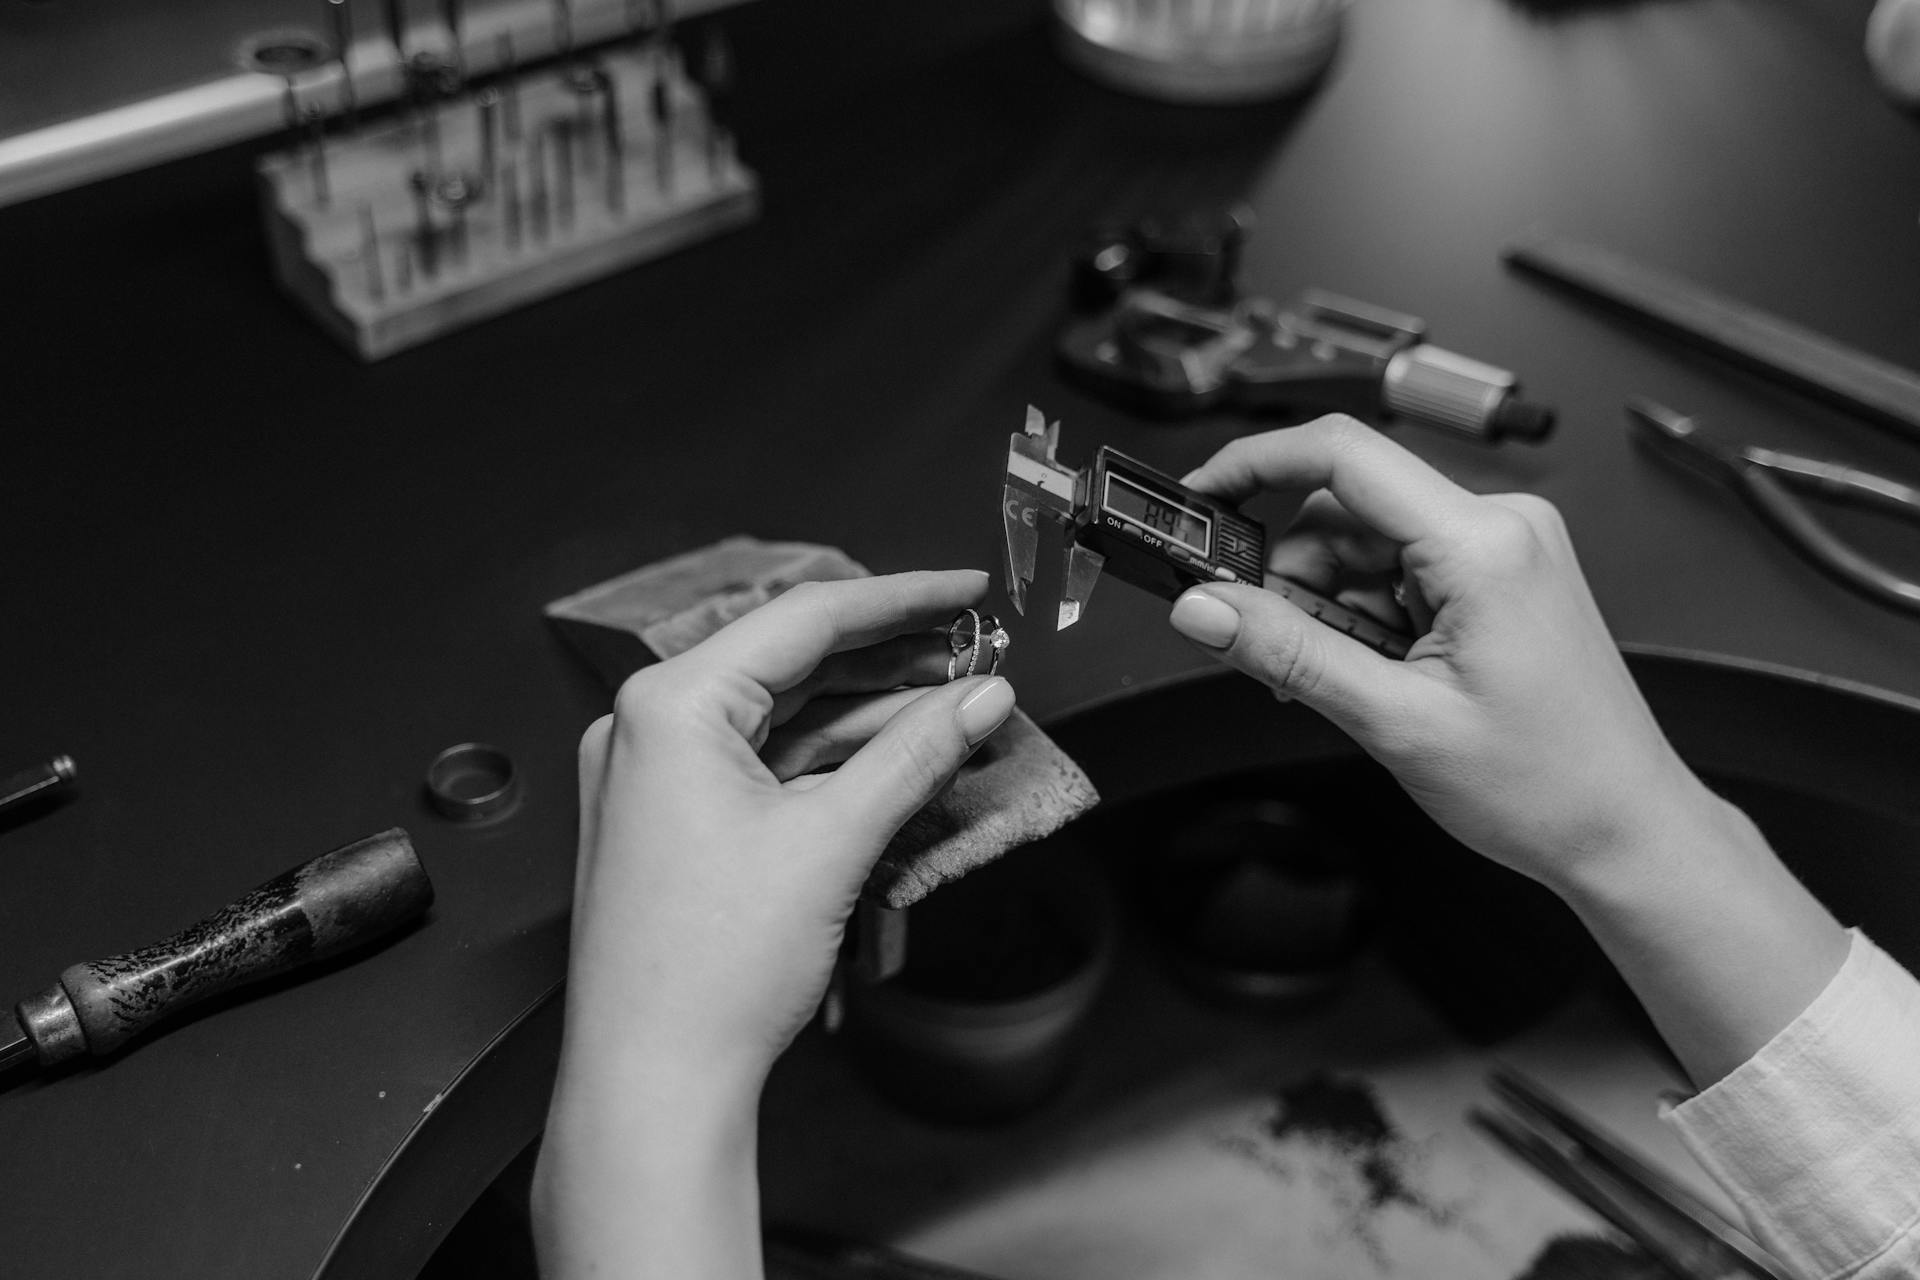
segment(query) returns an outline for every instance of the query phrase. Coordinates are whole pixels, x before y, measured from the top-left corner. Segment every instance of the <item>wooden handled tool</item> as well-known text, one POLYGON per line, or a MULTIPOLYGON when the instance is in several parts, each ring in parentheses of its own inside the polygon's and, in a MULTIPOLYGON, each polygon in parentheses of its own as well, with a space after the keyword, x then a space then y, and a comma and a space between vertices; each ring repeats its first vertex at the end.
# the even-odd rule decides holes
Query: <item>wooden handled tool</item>
POLYGON ((33 1058, 43 1067, 85 1054, 104 1056, 161 1020, 201 1000, 322 959, 386 935, 423 914, 433 900, 433 888, 404 830, 397 827, 333 850, 268 881, 174 936, 132 952, 68 967, 53 986, 15 1005, 12 1020, 0 1014, 0 1071, 33 1058))

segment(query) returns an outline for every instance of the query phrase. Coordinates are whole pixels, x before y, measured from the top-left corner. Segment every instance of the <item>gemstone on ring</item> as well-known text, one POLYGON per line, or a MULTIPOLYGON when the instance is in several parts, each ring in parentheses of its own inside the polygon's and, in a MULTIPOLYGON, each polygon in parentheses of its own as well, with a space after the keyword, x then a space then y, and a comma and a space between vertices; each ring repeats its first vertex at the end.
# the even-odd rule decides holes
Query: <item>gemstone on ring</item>
POLYGON ((986 674, 994 674, 1011 645, 1011 637, 995 615, 987 615, 981 619, 981 631, 977 633, 976 648, 988 650, 986 674))

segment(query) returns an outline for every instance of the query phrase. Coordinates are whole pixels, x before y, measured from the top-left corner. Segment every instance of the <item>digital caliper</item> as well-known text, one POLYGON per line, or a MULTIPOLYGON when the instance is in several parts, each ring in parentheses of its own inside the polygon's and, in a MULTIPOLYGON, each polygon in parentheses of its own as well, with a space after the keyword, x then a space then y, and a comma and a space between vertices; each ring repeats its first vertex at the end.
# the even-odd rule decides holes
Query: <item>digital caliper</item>
POLYGON ((1319 620, 1396 659, 1406 655, 1411 639, 1375 620, 1287 580, 1266 575, 1266 531, 1261 524, 1145 464, 1102 445, 1088 468, 1074 470, 1056 460, 1060 426, 1029 406, 1023 431, 1010 436, 1003 505, 1008 594, 1022 616, 1037 559, 1040 519, 1061 524, 1068 537, 1056 629, 1076 624, 1103 570, 1170 601, 1192 586, 1219 581, 1268 587, 1319 620))

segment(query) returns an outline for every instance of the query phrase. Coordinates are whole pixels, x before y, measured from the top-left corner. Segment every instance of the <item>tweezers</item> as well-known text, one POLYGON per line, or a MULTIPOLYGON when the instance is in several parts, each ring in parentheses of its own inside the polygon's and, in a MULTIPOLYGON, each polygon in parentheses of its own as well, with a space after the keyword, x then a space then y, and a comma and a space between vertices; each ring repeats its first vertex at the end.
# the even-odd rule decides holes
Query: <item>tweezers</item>
POLYGON ((1920 489, 1846 465, 1728 441, 1704 429, 1696 420, 1647 399, 1635 398, 1625 405, 1629 421, 1637 437, 1668 457, 1733 487, 1788 544, 1835 580, 1881 604, 1910 613, 1920 613, 1920 584, 1860 554, 1822 524, 1790 490, 1797 487, 1834 502, 1872 508, 1920 524, 1920 489))
POLYGON ((1784 1265, 1702 1199, 1587 1122, 1537 1084, 1516 1073, 1504 1069, 1490 1074, 1489 1083, 1506 1112, 1475 1108, 1468 1114, 1471 1122, 1515 1156, 1617 1227, 1679 1280, 1726 1280, 1757 1277, 1761 1280, 1794 1280, 1784 1265))

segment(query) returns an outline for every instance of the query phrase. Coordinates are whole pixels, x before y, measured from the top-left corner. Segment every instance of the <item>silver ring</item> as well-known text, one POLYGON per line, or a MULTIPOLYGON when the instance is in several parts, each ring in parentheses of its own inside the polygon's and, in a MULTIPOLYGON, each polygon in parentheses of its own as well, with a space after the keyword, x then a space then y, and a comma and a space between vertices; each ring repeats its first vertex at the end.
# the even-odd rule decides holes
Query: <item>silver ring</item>
POLYGON ((968 655, 964 675, 969 676, 981 673, 983 656, 985 660, 985 674, 994 675, 1012 640, 995 615, 983 615, 970 607, 956 617, 948 629, 948 643, 951 650, 947 678, 949 682, 961 677, 960 656, 964 653, 968 655))
POLYGON ((949 626, 947 635, 950 652, 947 671, 947 681, 951 682, 959 678, 958 662, 961 653, 969 653, 968 674, 972 674, 972 669, 977 659, 977 642, 981 620, 978 611, 969 608, 962 611, 949 626), (971 628, 963 632, 963 627, 970 622, 971 628))

